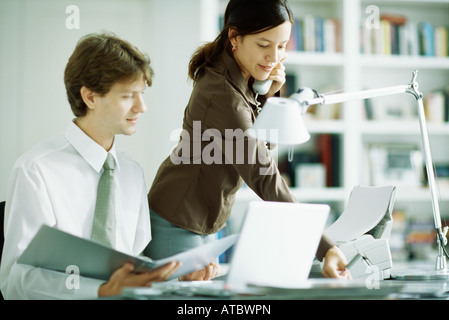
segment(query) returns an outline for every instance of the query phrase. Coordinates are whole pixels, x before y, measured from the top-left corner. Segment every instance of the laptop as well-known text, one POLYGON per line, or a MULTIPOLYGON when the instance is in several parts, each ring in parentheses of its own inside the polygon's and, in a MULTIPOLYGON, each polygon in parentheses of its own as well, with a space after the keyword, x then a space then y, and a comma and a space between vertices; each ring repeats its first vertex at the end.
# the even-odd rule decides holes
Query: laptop
POLYGON ((303 282, 308 278, 330 209, 328 205, 259 201, 254 201, 249 203, 237 242, 234 246, 228 272, 222 280, 182 282, 168 282, 154 283, 151 288, 130 288, 122 293, 126 296, 149 296, 171 293, 190 295, 222 296, 233 293, 251 291, 252 285, 277 286, 285 286, 290 284, 303 282))
POLYGON ((303 281, 307 279, 312 266, 319 243, 326 223, 330 208, 326 205, 318 204, 306 204, 279 202, 266 202, 256 201, 249 204, 244 222, 237 243, 234 248, 230 267, 226 281, 230 288, 240 288, 245 287, 249 284, 257 284, 261 283, 282 286, 298 281, 303 281))

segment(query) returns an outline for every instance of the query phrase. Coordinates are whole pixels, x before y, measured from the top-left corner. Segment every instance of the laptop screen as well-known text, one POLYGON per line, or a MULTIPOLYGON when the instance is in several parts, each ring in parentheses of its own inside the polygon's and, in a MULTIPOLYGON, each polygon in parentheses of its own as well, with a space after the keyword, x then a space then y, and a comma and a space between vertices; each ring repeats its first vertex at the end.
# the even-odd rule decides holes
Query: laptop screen
POLYGON ((302 281, 307 279, 324 229, 330 209, 328 205, 318 204, 308 204, 260 201, 254 201, 249 204, 238 241, 234 248, 226 283, 233 288, 244 287, 249 284, 260 284, 280 286, 302 281))

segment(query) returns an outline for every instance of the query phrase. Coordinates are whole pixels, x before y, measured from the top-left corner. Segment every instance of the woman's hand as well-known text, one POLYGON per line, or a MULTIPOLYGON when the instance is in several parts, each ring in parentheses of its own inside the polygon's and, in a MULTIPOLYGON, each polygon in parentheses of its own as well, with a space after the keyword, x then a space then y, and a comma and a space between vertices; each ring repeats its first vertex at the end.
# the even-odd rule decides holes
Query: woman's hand
POLYGON ((179 262, 171 262, 163 266, 149 272, 141 273, 134 273, 134 267, 132 263, 126 263, 112 274, 109 281, 100 286, 98 293, 99 297, 119 295, 124 287, 151 287, 151 282, 159 282, 167 280, 182 264, 179 262))
POLYGON ((218 275, 220 268, 217 264, 212 262, 207 266, 201 270, 190 273, 179 278, 180 281, 205 281, 210 280, 214 278, 218 275))
POLYGON ((265 96, 267 98, 274 96, 281 88, 285 82, 286 78, 285 67, 282 62, 287 58, 285 56, 273 69, 267 79, 273 80, 273 82, 270 89, 265 96))
POLYGON ((347 263, 346 257, 343 253, 337 246, 332 246, 326 253, 324 259, 324 263, 322 271, 323 277, 329 278, 352 279, 349 270, 346 269, 347 263))

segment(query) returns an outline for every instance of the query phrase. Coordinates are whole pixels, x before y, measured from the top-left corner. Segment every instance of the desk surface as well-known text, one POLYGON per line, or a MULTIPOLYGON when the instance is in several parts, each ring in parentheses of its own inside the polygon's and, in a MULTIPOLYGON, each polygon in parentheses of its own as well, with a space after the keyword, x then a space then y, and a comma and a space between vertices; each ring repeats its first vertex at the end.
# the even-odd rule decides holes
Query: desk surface
MULTIPOLYGON (((305 283, 292 285, 291 287, 276 287, 262 284, 250 286, 246 289, 233 291, 222 288, 224 280, 217 280, 209 282, 198 282, 186 283, 174 281, 159 284, 150 289, 128 290, 123 298, 159 300, 193 299, 198 300, 202 299, 255 300, 316 300, 372 300, 399 299, 403 300, 412 299, 449 299, 449 278, 445 280, 421 280, 417 281, 403 280, 377 280, 368 278, 360 280, 349 281, 332 279, 312 279, 305 283)), ((432 263, 400 263, 393 268, 392 273, 408 271, 433 271, 432 263)))

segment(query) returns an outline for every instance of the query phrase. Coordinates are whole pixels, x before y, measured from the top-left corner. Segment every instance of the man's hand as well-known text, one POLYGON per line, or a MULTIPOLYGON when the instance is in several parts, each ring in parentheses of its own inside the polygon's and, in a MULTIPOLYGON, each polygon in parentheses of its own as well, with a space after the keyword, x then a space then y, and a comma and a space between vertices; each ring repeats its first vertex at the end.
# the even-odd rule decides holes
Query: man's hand
POLYGON ((167 280, 181 265, 181 262, 171 262, 163 266, 149 272, 141 273, 134 273, 134 267, 132 263, 126 263, 112 274, 109 281, 100 286, 98 293, 99 297, 102 297, 118 295, 124 287, 151 287, 151 282, 159 282, 167 280))

